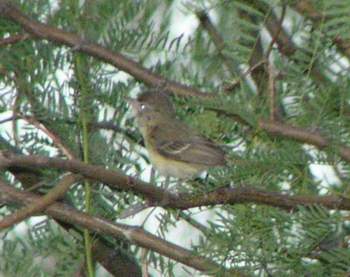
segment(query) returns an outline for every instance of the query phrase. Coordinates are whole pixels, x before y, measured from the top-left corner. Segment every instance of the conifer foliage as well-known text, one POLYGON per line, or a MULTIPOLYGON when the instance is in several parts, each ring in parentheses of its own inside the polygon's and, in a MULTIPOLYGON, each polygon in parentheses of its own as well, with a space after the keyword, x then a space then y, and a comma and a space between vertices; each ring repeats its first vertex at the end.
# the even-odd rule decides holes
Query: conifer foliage
POLYGON ((235 0, 183 1, 43 0, 0 0, 0 276, 348 276, 350 272, 350 139, 350 2, 346 0, 235 0), (127 99, 148 88, 168 92, 176 108, 177 116, 225 149, 228 162, 226 167, 210 169, 206 175, 192 180, 167 180, 152 169, 142 138, 132 118, 127 99))

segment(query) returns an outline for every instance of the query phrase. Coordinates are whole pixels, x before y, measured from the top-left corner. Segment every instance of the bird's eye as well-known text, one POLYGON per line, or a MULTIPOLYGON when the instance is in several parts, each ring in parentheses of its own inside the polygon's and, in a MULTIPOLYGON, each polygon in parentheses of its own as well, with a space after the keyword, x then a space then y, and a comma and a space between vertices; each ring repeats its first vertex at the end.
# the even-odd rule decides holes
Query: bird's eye
POLYGON ((140 107, 141 110, 143 110, 147 107, 146 106, 145 104, 141 104, 140 107))

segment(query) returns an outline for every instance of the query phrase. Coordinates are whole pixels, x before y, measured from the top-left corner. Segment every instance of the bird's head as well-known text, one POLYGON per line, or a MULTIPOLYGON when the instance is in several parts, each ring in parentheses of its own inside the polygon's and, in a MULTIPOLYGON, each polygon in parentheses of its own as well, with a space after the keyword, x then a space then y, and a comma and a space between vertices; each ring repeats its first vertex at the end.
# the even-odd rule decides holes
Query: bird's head
POLYGON ((138 125, 140 129, 147 127, 152 127, 156 126, 166 118, 175 116, 175 111, 173 106, 167 94, 163 92, 150 91, 146 91, 138 95, 137 99, 127 98, 135 117, 138 125))

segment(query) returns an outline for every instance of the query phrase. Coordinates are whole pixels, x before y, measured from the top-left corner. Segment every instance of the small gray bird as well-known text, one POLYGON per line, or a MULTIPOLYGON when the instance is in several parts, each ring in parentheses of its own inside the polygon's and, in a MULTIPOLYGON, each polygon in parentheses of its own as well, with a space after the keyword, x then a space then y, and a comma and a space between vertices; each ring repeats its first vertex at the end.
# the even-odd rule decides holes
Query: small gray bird
POLYGON ((176 177, 182 179, 189 179, 212 167, 223 166, 226 164, 225 153, 218 145, 203 136, 176 117, 175 110, 167 94, 163 92, 145 91, 138 96, 137 99, 129 99, 138 127, 144 139, 146 148, 149 154, 151 162, 161 175, 176 177))

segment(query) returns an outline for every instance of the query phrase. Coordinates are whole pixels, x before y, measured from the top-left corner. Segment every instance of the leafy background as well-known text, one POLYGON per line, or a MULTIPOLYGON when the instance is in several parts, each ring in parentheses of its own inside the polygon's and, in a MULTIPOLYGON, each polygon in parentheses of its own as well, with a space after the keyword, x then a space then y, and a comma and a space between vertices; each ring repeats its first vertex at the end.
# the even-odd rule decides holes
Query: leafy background
MULTIPOLYGON (((337 145, 349 143, 349 121, 350 111, 349 76, 350 2, 343 0, 280 1, 276 0, 250 1, 114 1, 37 0, 33 1, 13 1, 27 15, 48 24, 80 35, 86 43, 93 41, 133 59, 157 74, 217 95, 214 100, 172 96, 179 117, 225 147, 233 163, 223 169, 214 169, 201 181, 204 185, 185 183, 180 188, 186 191, 209 191, 225 185, 238 186, 246 185, 269 191, 282 192, 291 195, 333 195, 349 197, 349 164, 338 158, 337 145), (276 107, 279 119, 290 124, 321 133, 332 140, 332 145, 321 151, 309 145, 268 135, 258 127, 257 122, 271 115, 268 64, 273 64, 276 92, 276 107), (219 113, 217 109, 235 114, 249 122, 248 126, 219 113), (284 13, 283 27, 275 38, 276 30, 284 13), (205 22, 208 17, 216 32, 212 33, 205 22), (244 73, 260 62, 260 66, 248 74, 244 73)), ((13 44, 0 46, 0 73, 1 149, 15 149, 24 154, 66 157, 48 136, 25 118, 32 117, 58 135, 64 144, 79 158, 84 159, 84 143, 88 144, 89 162, 111 169, 120 169, 126 174, 162 185, 164 178, 153 173, 139 134, 131 117, 125 97, 135 95, 146 86, 118 69, 86 54, 79 53, 79 44, 76 49, 37 39, 27 39, 13 44), (84 132, 84 121, 90 127, 84 132)), ((292 212, 252 203, 198 208, 181 212, 168 209, 147 210, 134 217, 122 220, 120 216, 132 206, 144 200, 128 192, 114 192, 102 184, 93 184, 91 213, 114 221, 140 225, 159 236, 178 243, 227 267, 235 268, 250 275, 261 276, 346 276, 350 273, 349 216, 348 211, 328 210, 320 206, 302 207, 292 212)), ((0 271, 3 276, 72 276, 84 261, 82 235, 64 230, 48 217, 36 217, 1 232, 0 271)), ((150 251, 146 259, 152 276, 198 276, 202 274, 150 251)), ((75 207, 83 209, 86 191, 81 183, 71 189, 66 198, 75 207)), ((136 246, 123 243, 113 238, 104 237, 114 247, 123 250, 139 262, 143 252, 136 246)), ((23 33, 21 26, 0 17, 0 33, 2 38, 23 33)), ((43 191, 56 184, 61 172, 46 170, 40 172, 40 179, 46 186, 43 191)), ((3 178, 18 188, 22 185, 7 172, 2 172, 3 178)), ((1 215, 9 214, 17 206, 5 205, 0 209, 1 215)), ((97 265, 97 276, 109 275, 97 265)))

